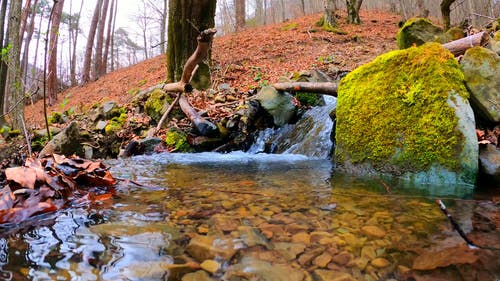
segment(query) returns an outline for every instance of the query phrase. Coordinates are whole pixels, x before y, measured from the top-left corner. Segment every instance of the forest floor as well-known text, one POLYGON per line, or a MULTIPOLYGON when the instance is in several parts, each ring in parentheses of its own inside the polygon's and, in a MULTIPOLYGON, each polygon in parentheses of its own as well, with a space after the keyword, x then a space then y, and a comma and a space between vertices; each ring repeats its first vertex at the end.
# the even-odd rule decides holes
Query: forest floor
MULTIPOLYGON (((341 15, 338 29, 346 34, 340 34, 324 31, 314 25, 322 14, 310 15, 277 24, 258 27, 250 27, 243 31, 215 38, 212 51, 213 65, 213 88, 225 82, 239 91, 246 91, 264 84, 277 82, 279 77, 294 72, 319 68, 328 72, 351 70, 369 61, 378 55, 397 48, 395 38, 400 16, 376 11, 361 11, 362 25, 351 25, 346 23, 345 15, 341 15)), ((48 112, 68 110, 72 108, 77 112, 84 112, 94 104, 106 101, 114 101, 123 105, 133 100, 133 92, 164 82, 166 75, 166 57, 162 55, 110 73, 93 82, 70 88, 59 94, 57 103, 48 108, 48 112)), ((26 122, 29 128, 41 128, 43 124, 43 103, 40 101, 25 108, 26 122)))

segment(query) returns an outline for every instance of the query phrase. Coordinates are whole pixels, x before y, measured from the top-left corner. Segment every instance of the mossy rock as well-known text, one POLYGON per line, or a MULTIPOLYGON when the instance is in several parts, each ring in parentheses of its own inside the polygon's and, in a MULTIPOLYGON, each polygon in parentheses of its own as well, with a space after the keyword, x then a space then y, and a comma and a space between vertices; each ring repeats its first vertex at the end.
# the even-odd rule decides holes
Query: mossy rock
POLYGON ((467 50, 461 61, 461 66, 465 76, 466 84, 471 93, 471 102, 477 112, 491 122, 496 123, 500 123, 500 97, 499 93, 500 89, 500 57, 494 52, 488 49, 481 47, 474 47, 467 50))
POLYGON ((166 144, 172 149, 172 152, 191 152, 195 151, 193 149, 188 142, 187 138, 187 134, 181 130, 176 128, 170 128, 167 132, 165 140, 166 144))
POLYGON ((437 43, 429 43, 419 47, 412 47, 404 50, 394 51, 380 56, 350 73, 341 81, 338 92, 336 135, 336 156, 339 166, 349 172, 356 174, 368 174, 372 173, 394 175, 416 182, 474 184, 477 172, 478 151, 473 112, 467 100, 469 95, 464 85, 464 76, 452 54, 437 43))
POLYGON ((465 37, 465 34, 462 28, 460 27, 452 27, 441 36, 439 42, 441 43, 445 43, 457 40, 465 37))
POLYGON ((273 116, 274 124, 279 127, 289 123, 295 118, 297 112, 296 107, 292 104, 293 96, 286 92, 279 92, 274 87, 266 86, 261 89, 258 93, 255 98, 260 104, 263 109, 273 116))
POLYGON ((121 116, 113 117, 104 128, 105 132, 107 135, 114 134, 121 130, 125 124, 126 121, 128 116, 126 113, 123 113, 119 115, 121 116))
POLYGON ((403 49, 408 48, 414 45, 419 46, 427 42, 439 41, 441 36, 443 35, 443 29, 431 23, 428 19, 422 18, 412 18, 405 22, 398 32, 397 37, 397 42, 399 49, 403 49))
POLYGON ((172 100, 166 92, 161 89, 154 89, 149 96, 147 100, 144 105, 144 109, 147 115, 148 115, 157 123, 161 118, 168 108, 172 100))

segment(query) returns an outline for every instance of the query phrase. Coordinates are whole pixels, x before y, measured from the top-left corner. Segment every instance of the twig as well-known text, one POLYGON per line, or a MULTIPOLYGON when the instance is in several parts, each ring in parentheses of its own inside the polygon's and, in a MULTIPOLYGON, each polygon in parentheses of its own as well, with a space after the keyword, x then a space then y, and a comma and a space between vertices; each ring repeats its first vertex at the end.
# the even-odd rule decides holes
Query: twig
POLYGON ((444 214, 445 214, 455 230, 456 230, 461 237, 467 244, 471 249, 477 249, 478 247, 468 238, 459 225, 448 212, 445 205, 444 204, 440 199, 436 199, 436 203, 440 208, 444 214))
POLYGON ((33 155, 32 154, 32 150, 30 138, 29 138, 26 126, 25 121, 21 114, 19 115, 23 128, 23 130, 27 145, 28 149, 29 156, 33 155))
POLYGON ((482 17, 495 21, 493 20, 497 20, 495 18, 488 16, 472 12, 471 15, 473 15, 478 17, 482 17))
POLYGON ((156 128, 155 129, 155 134, 160 130, 163 124, 174 107, 178 102, 180 98, 181 93, 177 93, 176 96, 176 97, 172 103, 168 108, 161 118, 156 128))

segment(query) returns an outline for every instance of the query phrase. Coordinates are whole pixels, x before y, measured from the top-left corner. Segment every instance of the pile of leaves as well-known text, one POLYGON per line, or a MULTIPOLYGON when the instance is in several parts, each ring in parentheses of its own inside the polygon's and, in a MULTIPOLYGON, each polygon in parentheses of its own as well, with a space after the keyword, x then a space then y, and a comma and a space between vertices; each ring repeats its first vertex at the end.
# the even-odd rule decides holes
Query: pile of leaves
POLYGON ((101 162, 95 162, 79 158, 75 156, 69 157, 54 154, 40 159, 27 159, 24 166, 9 168, 5 169, 5 174, 7 185, 0 190, 0 224, 20 223, 36 215, 53 212, 66 207, 84 204, 108 199, 113 196, 116 181, 111 174, 101 162))

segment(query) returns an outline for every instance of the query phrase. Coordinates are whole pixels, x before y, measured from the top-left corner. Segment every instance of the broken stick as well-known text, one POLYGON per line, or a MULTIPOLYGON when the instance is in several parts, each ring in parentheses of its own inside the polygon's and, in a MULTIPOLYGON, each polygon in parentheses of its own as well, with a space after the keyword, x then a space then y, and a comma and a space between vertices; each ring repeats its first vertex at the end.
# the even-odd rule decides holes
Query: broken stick
POLYGON ((489 41, 489 36, 487 32, 481 32, 476 34, 472 35, 447 43, 443 44, 443 47, 449 50, 454 56, 458 56, 464 54, 466 50, 475 46, 485 46, 489 41))
POLYGON ((338 84, 337 82, 286 82, 282 83, 276 83, 272 85, 275 89, 279 91, 298 92, 308 92, 316 94, 321 94, 326 95, 337 96, 337 92, 338 84))

